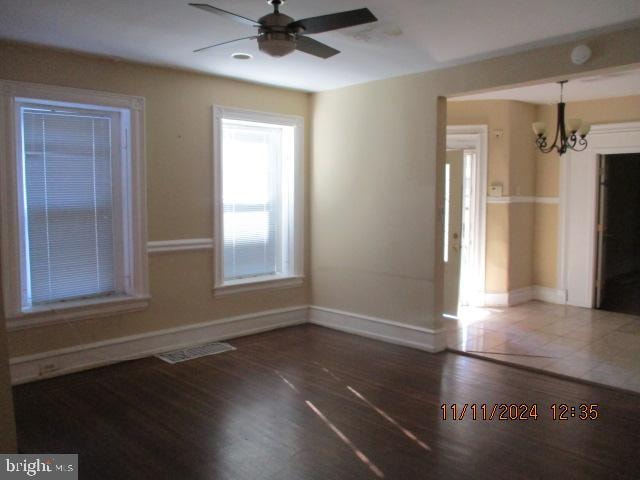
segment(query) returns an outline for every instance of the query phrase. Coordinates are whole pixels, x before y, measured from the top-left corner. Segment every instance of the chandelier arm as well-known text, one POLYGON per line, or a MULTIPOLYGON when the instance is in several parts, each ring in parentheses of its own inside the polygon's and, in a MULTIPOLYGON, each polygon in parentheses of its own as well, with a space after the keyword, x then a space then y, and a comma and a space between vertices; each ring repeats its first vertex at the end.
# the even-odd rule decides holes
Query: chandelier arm
POLYGON ((555 145, 548 146, 547 141, 546 143, 546 138, 542 136, 541 136, 536 140, 536 144, 539 150, 543 153, 550 153, 555 147, 555 145))
POLYGON ((588 144, 587 140, 585 138, 581 137, 577 142, 575 142, 570 146, 571 150, 578 152, 583 151, 587 148, 588 144))

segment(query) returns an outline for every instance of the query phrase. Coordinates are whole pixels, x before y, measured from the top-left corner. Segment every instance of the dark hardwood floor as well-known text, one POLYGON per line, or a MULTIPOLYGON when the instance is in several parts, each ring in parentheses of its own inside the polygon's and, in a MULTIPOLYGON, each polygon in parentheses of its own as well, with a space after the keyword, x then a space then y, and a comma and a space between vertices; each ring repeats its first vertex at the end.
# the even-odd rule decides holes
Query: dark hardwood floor
POLYGON ((232 340, 238 350, 172 365, 148 358, 15 387, 19 446, 24 453, 79 453, 80 479, 270 479, 277 480, 498 478, 503 479, 640 478, 640 396, 568 381, 452 353, 430 354, 308 325, 232 340), (472 420, 470 410, 462 421, 442 420, 441 404, 481 403, 538 404, 538 420, 472 420), (599 419, 553 421, 550 408, 552 403, 599 404, 599 419))

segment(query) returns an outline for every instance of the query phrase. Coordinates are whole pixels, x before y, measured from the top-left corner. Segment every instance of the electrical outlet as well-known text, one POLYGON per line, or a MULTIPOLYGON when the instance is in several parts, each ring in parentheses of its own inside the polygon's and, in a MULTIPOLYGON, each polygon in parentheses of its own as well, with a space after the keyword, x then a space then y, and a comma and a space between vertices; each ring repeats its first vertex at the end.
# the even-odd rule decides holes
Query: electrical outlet
POLYGON ((58 370, 59 369, 59 365, 57 363, 53 362, 49 362, 47 363, 43 363, 39 365, 39 375, 42 376, 50 374, 58 370))

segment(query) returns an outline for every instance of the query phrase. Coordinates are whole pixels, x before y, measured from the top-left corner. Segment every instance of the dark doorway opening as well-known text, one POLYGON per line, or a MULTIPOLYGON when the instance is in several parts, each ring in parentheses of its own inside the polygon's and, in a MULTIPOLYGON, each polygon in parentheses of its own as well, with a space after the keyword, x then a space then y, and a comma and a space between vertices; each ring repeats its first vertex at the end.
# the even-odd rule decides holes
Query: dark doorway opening
POLYGON ((607 155, 601 158, 601 174, 599 236, 598 308, 623 313, 640 314, 640 153, 607 155))

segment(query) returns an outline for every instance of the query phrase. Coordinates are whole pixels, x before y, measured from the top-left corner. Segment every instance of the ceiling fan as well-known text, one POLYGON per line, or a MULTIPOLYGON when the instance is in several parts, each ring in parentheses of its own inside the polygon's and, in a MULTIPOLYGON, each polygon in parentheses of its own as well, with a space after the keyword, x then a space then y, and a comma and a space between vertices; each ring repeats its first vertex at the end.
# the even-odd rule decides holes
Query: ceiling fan
POLYGON ((325 59, 340 53, 339 51, 305 35, 325 32, 378 21, 376 17, 366 8, 319 16, 294 21, 294 19, 284 14, 280 13, 279 8, 287 0, 268 0, 267 3, 273 6, 275 12, 265 15, 256 21, 207 4, 195 3, 189 3, 189 5, 211 13, 217 14, 246 25, 258 28, 258 34, 212 45, 195 50, 194 53, 200 52, 207 49, 247 39, 257 39, 260 50, 274 57, 281 57, 287 55, 296 50, 325 59))

